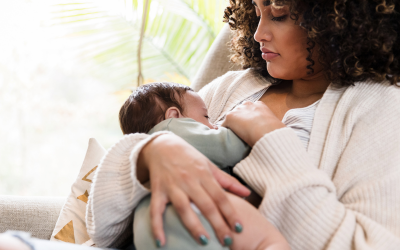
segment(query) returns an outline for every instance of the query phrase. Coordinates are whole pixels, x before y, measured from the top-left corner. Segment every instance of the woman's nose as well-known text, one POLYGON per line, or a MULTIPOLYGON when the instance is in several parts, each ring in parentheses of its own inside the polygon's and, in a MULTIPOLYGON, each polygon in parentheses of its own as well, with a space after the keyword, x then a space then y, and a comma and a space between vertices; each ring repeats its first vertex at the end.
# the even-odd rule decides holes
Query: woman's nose
POLYGON ((260 20, 256 31, 254 35, 254 39, 258 42, 260 43, 263 42, 267 42, 271 41, 272 37, 272 34, 267 20, 261 16, 260 15, 260 20))

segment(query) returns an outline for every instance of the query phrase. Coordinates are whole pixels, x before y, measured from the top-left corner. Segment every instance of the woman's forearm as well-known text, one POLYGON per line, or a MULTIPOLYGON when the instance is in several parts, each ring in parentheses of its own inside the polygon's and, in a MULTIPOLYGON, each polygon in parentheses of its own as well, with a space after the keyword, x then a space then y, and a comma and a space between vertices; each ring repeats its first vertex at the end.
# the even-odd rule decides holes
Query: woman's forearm
POLYGON ((156 137, 162 133, 153 135, 141 134, 133 134, 127 135, 118 142, 110 149, 102 160, 96 172, 89 197, 86 214, 86 223, 88 233, 98 247, 109 247, 116 246, 123 241, 126 236, 133 232, 128 228, 131 222, 131 216, 132 212, 140 200, 150 192, 140 183, 136 177, 136 173, 137 159, 142 149, 152 138, 156 137))
MULTIPOLYGON (((315 166, 296 135, 289 129, 282 129, 271 133, 262 138, 254 147, 249 157, 244 160, 235 167, 235 173, 244 179, 251 187, 264 196, 263 201, 259 209, 261 213, 275 225, 286 238, 293 249, 363 249, 367 246, 371 249, 391 249, 395 246, 400 244, 400 240, 395 233, 399 226, 395 218, 390 222, 386 220, 387 216, 395 216, 399 213, 395 208, 399 202, 398 192, 400 192, 400 185, 395 180, 400 178, 398 167, 399 163, 398 152, 391 150, 386 150, 387 158, 368 157, 372 152, 368 155, 364 154, 365 159, 352 160, 353 154, 344 154, 337 166, 336 175, 341 174, 339 183, 331 179, 326 172, 315 166), (349 181, 343 182, 349 175, 354 177, 349 181), (353 169, 343 173, 343 169, 353 169)), ((369 146, 368 142, 384 139, 359 137, 353 140, 357 142, 357 151, 362 152, 369 146)), ((394 143, 399 141, 385 138, 387 142, 394 143)), ((393 132, 387 134, 394 137, 393 132)))
POLYGON ((150 176, 149 171, 146 165, 146 154, 148 150, 151 150, 151 145, 149 144, 153 143, 154 140, 153 140, 148 143, 148 144, 144 146, 139 154, 138 158, 137 163, 136 173, 138 181, 143 185, 149 181, 150 180, 150 176))

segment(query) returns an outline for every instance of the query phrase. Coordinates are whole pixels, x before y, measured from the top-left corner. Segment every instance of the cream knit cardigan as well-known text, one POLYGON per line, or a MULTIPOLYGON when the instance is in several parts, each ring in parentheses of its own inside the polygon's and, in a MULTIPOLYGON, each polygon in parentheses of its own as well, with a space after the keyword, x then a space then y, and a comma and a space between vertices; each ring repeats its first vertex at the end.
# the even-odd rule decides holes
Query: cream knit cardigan
MULTIPOLYGON (((367 82, 358 82, 353 86, 342 88, 329 87, 323 96, 316 111, 307 152, 294 132, 288 128, 279 129, 267 134, 256 143, 249 156, 236 165, 234 171, 241 177, 259 194, 264 197, 258 210, 279 229, 294 249, 400 249, 400 130, 400 88, 386 83, 367 82)), ((118 245, 132 229, 132 211, 138 203, 150 191, 139 183, 135 175, 137 156, 143 146, 151 139, 163 133, 126 135, 108 151, 98 168, 89 198, 86 221, 89 235, 99 247, 118 245)), ((250 70, 227 73, 201 89, 200 94, 206 103, 211 121, 216 122, 237 104, 269 84, 266 80, 250 70)))

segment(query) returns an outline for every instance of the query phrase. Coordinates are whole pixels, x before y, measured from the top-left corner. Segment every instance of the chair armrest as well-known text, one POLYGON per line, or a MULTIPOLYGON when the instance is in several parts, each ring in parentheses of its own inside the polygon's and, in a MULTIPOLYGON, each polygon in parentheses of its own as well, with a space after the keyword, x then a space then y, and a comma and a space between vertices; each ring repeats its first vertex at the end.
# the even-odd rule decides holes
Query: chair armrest
POLYGON ((31 233, 33 237, 44 239, 49 239, 54 228, 60 212, 66 200, 66 197, 38 197, 32 196, 28 197, 22 196, 10 196, 0 195, 0 233, 10 230, 15 230, 29 232, 31 233))

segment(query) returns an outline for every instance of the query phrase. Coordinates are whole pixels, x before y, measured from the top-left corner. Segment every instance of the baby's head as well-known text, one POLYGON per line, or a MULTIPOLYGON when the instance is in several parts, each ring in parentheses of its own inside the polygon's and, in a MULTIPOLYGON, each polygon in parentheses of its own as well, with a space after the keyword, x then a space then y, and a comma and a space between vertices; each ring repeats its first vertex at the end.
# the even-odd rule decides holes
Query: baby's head
POLYGON ((199 95, 190 88, 184 85, 174 83, 163 82, 157 83, 146 84, 139 87, 131 94, 121 108, 119 114, 120 127, 121 127, 123 134, 138 133, 147 133, 156 125, 165 119, 174 118, 191 118, 213 129, 215 128, 208 120, 208 114, 205 104, 199 95))

